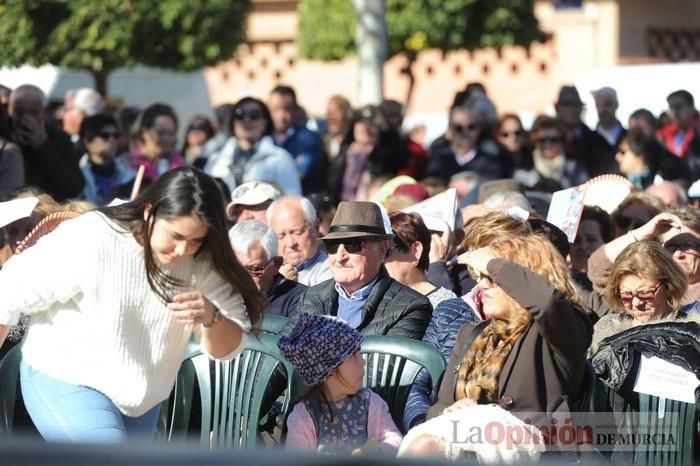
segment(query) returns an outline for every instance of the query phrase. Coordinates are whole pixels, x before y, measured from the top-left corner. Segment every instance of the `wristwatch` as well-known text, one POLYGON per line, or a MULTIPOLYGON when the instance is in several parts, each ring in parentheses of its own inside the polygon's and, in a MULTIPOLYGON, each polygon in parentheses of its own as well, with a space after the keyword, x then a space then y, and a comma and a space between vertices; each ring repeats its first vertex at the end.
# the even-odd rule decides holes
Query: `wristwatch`
POLYGON ((205 328, 210 328, 214 326, 222 320, 222 316, 218 308, 214 307, 214 314, 211 322, 207 324, 203 324, 201 325, 205 328))

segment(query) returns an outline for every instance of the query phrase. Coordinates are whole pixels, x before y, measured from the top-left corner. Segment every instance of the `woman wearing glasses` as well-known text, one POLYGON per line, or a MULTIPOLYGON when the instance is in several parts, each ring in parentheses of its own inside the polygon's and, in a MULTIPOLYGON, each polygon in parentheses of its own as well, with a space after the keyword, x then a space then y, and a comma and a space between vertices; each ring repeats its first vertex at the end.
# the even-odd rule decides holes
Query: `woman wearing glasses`
POLYGON ((496 131, 496 136, 497 140, 505 149, 507 153, 512 159, 514 172, 513 177, 518 180, 521 172, 529 172, 533 167, 533 163, 532 148, 529 141, 529 134, 524 130, 520 117, 513 113, 506 113, 501 116, 496 131))
POLYGON ((98 206, 106 205, 126 189, 125 185, 129 184, 135 177, 135 171, 121 158, 115 159, 118 143, 119 134, 117 121, 112 116, 104 114, 97 114, 83 119, 79 131, 81 140, 86 150, 79 163, 85 182, 81 198, 98 206))
POLYGON ((616 313, 606 315, 597 322, 594 328, 594 343, 630 327, 666 318, 673 319, 684 316, 684 312, 679 311, 683 297, 686 292, 688 284, 686 275, 669 253, 656 241, 646 240, 633 243, 626 247, 614 262, 605 292, 606 298, 616 313))
MULTIPOLYGON (((525 416, 531 424, 538 425, 549 420, 554 413, 562 413, 571 409, 570 402, 578 398, 582 390, 586 361, 586 351, 591 341, 592 325, 578 304, 579 300, 575 286, 569 277, 564 260, 548 239, 537 235, 503 240, 459 256, 478 276, 478 306, 490 318, 482 322, 464 325, 460 331, 441 383, 437 403, 429 409, 428 419, 463 410, 465 421, 469 419, 469 408, 475 405, 494 404, 516 416, 525 416)), ((411 450, 426 453, 443 453, 451 440, 438 438, 432 432, 417 436, 411 450)))
POLYGON ((695 314, 695 307, 699 307, 700 297, 700 209, 687 206, 659 214, 643 225, 630 231, 599 248, 589 257, 588 277, 593 285, 593 289, 600 294, 605 294, 605 289, 610 281, 612 267, 618 256, 627 246, 640 240, 657 240, 679 266, 687 278, 688 287, 680 303, 685 306, 683 311, 689 314, 695 314))
POLYGON ((231 129, 232 135, 220 151, 211 155, 204 168, 205 172, 222 180, 232 193, 238 185, 251 181, 264 181, 279 187, 284 195, 301 195, 301 186, 299 173, 295 161, 287 151, 275 145, 272 136, 272 121, 267 106, 257 98, 245 97, 236 103, 232 112, 231 129))
POLYGON ((564 144, 565 138, 565 130, 558 119, 547 116, 540 116, 535 121, 531 130, 530 135, 533 146, 533 167, 529 170, 519 170, 516 178, 530 189, 540 191, 551 192, 580 184, 588 180, 589 176, 584 167, 577 161, 566 157, 564 144))

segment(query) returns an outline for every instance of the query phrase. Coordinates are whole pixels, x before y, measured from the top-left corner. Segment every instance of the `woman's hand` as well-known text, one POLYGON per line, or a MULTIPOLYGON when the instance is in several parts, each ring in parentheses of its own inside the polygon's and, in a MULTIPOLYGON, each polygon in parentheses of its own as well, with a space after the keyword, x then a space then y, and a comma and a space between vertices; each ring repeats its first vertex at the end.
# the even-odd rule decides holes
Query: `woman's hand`
POLYGON ((445 226, 445 230, 441 233, 431 233, 431 241, 429 255, 429 263, 440 262, 445 262, 450 258, 452 253, 451 242, 451 231, 447 223, 443 222, 445 226))
POLYGON ((468 398, 464 398, 460 400, 449 406, 443 410, 442 414, 446 414, 476 405, 477 404, 475 400, 468 398))
POLYGON ((168 307, 172 312, 177 322, 183 324, 209 324, 214 320, 215 308, 211 302, 198 291, 190 291, 179 293, 172 297, 172 301, 168 303, 168 307))
POLYGON ((650 239, 666 233, 672 230, 680 231, 682 227, 682 221, 675 215, 665 212, 657 215, 648 222, 637 229, 631 231, 632 234, 636 239, 641 240, 650 239))
POLYGON ((378 443, 376 438, 370 438, 363 446, 355 449, 351 451, 351 456, 360 456, 365 455, 374 451, 378 450, 378 443))
POLYGON ((457 259, 457 263, 465 264, 472 268, 477 273, 483 275, 488 275, 487 270, 488 263, 495 257, 491 249, 487 247, 484 247, 461 254, 457 259))

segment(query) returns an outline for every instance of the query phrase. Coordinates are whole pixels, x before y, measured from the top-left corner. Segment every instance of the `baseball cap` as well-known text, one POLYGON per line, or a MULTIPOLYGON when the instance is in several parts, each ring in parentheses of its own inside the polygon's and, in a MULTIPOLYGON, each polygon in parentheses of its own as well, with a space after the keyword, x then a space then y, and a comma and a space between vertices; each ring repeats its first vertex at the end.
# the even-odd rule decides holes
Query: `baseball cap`
POLYGON ((232 215, 233 208, 238 205, 249 206, 253 206, 258 205, 278 199, 281 195, 280 191, 270 184, 265 182, 257 181, 245 183, 235 188, 232 194, 232 201, 227 207, 227 214, 232 215))

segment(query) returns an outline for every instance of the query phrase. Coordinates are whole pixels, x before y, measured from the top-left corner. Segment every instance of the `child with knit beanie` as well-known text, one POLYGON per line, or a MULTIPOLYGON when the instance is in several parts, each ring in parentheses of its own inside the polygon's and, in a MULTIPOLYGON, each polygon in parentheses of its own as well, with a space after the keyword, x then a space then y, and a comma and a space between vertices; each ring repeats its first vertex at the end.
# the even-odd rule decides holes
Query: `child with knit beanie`
POLYGON ((359 352, 363 337, 358 331, 335 317, 303 313, 289 335, 280 337, 278 346, 286 359, 292 363, 309 388, 307 392, 295 406, 287 421, 288 434, 286 444, 288 449, 303 449, 338 455, 346 454, 359 455, 370 453, 381 453, 395 455, 402 438, 383 399, 371 390, 363 387, 364 361, 359 352))

